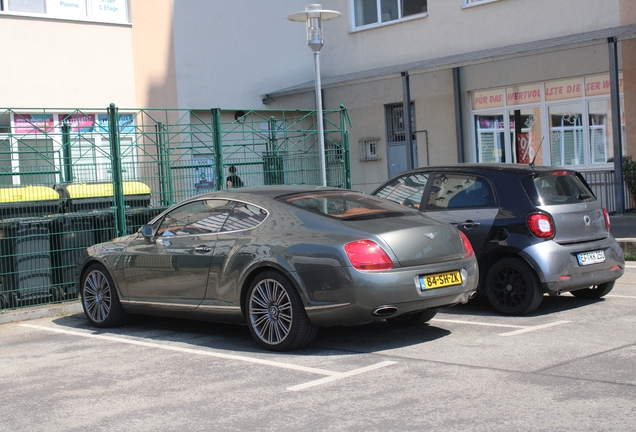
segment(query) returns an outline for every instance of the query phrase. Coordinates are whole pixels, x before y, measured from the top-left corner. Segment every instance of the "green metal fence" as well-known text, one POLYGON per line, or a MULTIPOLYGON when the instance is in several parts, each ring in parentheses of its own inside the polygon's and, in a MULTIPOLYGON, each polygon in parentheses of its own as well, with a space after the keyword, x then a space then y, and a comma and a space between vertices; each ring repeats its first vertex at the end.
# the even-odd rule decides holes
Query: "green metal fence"
MULTIPOLYGON (((111 104, 107 109, 0 109, 0 309, 23 307, 78 298, 74 283, 76 263, 85 247, 135 231, 170 205, 195 195, 229 187, 225 179, 237 175, 244 186, 284 184, 320 184, 320 165, 316 111, 203 109, 197 110, 160 109, 122 109, 111 104)), ((325 137, 325 158, 328 186, 351 188, 348 131, 350 123, 346 108, 342 106, 340 110, 324 111, 325 137)))

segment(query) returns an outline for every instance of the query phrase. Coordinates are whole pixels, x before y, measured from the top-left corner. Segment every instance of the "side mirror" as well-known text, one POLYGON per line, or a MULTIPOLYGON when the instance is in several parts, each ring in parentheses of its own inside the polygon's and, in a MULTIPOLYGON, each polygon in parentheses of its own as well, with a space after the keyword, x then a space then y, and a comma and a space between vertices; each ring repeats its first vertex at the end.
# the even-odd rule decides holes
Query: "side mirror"
POLYGON ((144 238, 146 243, 146 244, 150 244, 152 238, 154 234, 154 230, 152 225, 147 224, 143 226, 142 226, 140 230, 140 232, 144 238))

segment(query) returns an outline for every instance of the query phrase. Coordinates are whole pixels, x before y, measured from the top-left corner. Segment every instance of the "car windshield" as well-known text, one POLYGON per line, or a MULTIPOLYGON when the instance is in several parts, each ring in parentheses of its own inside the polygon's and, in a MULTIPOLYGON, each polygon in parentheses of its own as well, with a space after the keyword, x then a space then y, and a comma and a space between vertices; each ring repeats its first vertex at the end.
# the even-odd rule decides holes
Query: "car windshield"
POLYGON ((278 200, 294 206, 336 218, 347 220, 371 219, 416 214, 402 207, 385 200, 357 192, 347 191, 332 191, 321 193, 312 192, 310 193, 304 193, 284 196, 278 198, 278 200))
POLYGON ((577 176, 570 172, 566 171, 554 171, 554 172, 543 174, 534 178, 534 182, 541 205, 550 205, 569 204, 583 202, 595 201, 596 199, 593 194, 585 184, 577 176))

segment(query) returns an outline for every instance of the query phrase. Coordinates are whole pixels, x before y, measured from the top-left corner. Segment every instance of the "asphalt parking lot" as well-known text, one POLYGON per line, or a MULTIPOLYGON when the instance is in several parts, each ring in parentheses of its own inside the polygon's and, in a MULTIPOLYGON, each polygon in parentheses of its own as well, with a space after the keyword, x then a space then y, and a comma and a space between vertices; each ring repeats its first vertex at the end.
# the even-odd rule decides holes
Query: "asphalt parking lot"
POLYGON ((424 430, 633 430, 636 419, 636 267, 632 261, 612 292, 603 301, 581 301, 569 295, 546 298, 537 312, 527 317, 507 317, 494 314, 480 297, 468 304, 444 310, 429 324, 405 329, 382 323, 353 327, 322 329, 312 347, 289 353, 270 353, 259 350, 250 338, 248 327, 145 317, 119 329, 95 330, 80 313, 0 324, 0 431, 118 430, 424 430))

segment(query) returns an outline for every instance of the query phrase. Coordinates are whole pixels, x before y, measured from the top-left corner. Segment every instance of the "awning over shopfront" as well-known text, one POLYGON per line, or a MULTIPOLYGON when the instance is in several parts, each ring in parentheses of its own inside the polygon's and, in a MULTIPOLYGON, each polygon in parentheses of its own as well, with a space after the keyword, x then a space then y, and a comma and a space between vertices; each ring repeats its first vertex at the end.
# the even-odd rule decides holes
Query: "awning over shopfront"
MULTIPOLYGON (((559 51, 579 47, 606 44, 610 38, 614 38, 618 41, 628 39, 636 38, 636 24, 629 25, 559 37, 483 50, 443 57, 372 69, 330 77, 322 76, 322 88, 334 87, 344 83, 367 81, 392 77, 400 77, 402 72, 407 71, 412 74, 434 71, 509 59, 518 57, 559 51)), ((278 90, 262 95, 263 101, 313 90, 315 82, 311 81, 278 90)))

